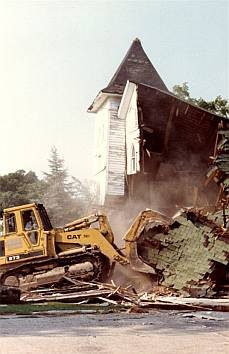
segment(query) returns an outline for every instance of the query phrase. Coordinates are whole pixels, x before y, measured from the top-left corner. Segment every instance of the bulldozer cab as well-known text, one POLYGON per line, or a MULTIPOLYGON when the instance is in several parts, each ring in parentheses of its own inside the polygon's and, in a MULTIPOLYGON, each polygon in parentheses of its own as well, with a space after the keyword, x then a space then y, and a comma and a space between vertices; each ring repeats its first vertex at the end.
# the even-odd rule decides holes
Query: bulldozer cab
POLYGON ((30 259, 38 258, 47 256, 48 240, 47 241, 48 231, 52 229, 52 227, 43 205, 34 203, 18 207, 5 209, 3 213, 3 231, 0 237, 0 265, 4 264, 21 262, 30 259))

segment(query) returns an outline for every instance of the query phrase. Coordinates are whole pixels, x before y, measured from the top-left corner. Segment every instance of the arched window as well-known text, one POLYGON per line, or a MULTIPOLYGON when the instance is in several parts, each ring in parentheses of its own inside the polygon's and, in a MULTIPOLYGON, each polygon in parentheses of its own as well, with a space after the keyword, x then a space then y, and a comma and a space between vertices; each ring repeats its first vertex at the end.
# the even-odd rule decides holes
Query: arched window
POLYGON ((135 173, 136 171, 136 156, 135 149, 134 145, 132 145, 131 154, 131 172, 135 173))

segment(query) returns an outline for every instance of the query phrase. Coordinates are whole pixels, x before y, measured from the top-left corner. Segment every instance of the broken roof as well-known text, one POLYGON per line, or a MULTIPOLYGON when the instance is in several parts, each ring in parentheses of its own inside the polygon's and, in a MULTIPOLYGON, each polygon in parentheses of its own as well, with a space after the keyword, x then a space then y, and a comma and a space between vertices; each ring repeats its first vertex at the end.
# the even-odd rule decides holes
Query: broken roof
POLYGON ((127 80, 145 84, 158 88, 162 90, 169 91, 156 70, 147 56, 141 44, 140 40, 137 37, 133 42, 123 60, 109 83, 107 87, 102 90, 102 92, 111 93, 122 94, 124 90, 127 80))
POLYGON ((183 151, 191 151, 205 156, 207 160, 214 143, 219 122, 224 118, 201 108, 183 100, 168 92, 163 91, 156 88, 141 84, 138 84, 138 101, 143 111, 144 123, 149 126, 154 126, 155 132, 162 137, 163 145, 162 149, 173 151, 175 151, 179 148, 183 151), (159 132, 163 133, 160 135, 159 132))
POLYGON ((123 95, 119 110, 119 115, 126 114, 128 110, 130 100, 132 96, 133 85, 135 85, 137 92, 137 103, 141 110, 141 118, 139 122, 143 132, 147 135, 147 131, 151 131, 149 138, 151 142, 150 144, 151 152, 165 154, 171 159, 175 158, 177 161, 177 156, 185 156, 185 159, 190 153, 198 155, 204 162, 209 162, 209 155, 213 153, 213 147, 215 142, 218 125, 225 118, 208 111, 179 98, 173 94, 148 85, 127 82, 126 88, 123 95), (125 101, 125 107, 123 104, 125 101))

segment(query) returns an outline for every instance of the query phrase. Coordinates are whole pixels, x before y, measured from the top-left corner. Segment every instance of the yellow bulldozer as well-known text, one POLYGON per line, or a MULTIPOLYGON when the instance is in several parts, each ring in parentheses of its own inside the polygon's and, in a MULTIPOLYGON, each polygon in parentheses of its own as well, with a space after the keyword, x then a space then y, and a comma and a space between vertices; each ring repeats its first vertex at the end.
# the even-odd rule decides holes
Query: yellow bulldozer
POLYGON ((147 223, 168 221, 164 215, 151 210, 145 210, 138 215, 124 237, 125 245, 121 251, 114 243, 114 236, 106 216, 101 214, 92 215, 78 219, 59 228, 53 228, 45 208, 42 204, 33 203, 6 209, 2 213, 3 230, 0 236, 0 285, 30 289, 61 281, 66 274, 76 280, 91 281, 107 281, 111 275, 115 263, 119 263, 124 267, 131 267, 134 271, 155 274, 154 269, 140 259, 137 252, 137 239, 147 223))

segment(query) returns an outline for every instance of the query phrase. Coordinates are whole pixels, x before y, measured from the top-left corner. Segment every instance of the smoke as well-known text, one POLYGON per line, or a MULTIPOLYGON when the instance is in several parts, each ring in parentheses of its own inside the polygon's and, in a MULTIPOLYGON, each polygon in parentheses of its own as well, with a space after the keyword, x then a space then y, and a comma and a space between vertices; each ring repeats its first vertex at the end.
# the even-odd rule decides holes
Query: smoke
POLYGON ((201 156, 190 152, 187 160, 187 151, 183 152, 181 150, 179 156, 171 154, 168 159, 161 163, 158 172, 156 176, 149 173, 144 173, 128 176, 128 183, 127 188, 129 195, 125 200, 117 198, 116 202, 111 202, 103 208, 108 217, 115 236, 115 242, 119 247, 123 246, 122 240, 124 235, 131 225, 138 214, 145 209, 152 209, 172 217, 176 212, 182 208, 191 207, 206 207, 210 208, 214 206, 216 202, 218 193, 218 187, 215 182, 210 182, 206 187, 206 176, 208 168, 207 162, 201 156))
POLYGON ((147 274, 144 274, 139 272, 133 271, 130 267, 126 266, 125 267, 118 264, 116 264, 114 272, 112 277, 112 281, 116 284, 123 287, 128 288, 131 293, 131 291, 136 292, 143 292, 148 291, 153 288, 152 287, 152 281, 151 277, 147 274))

